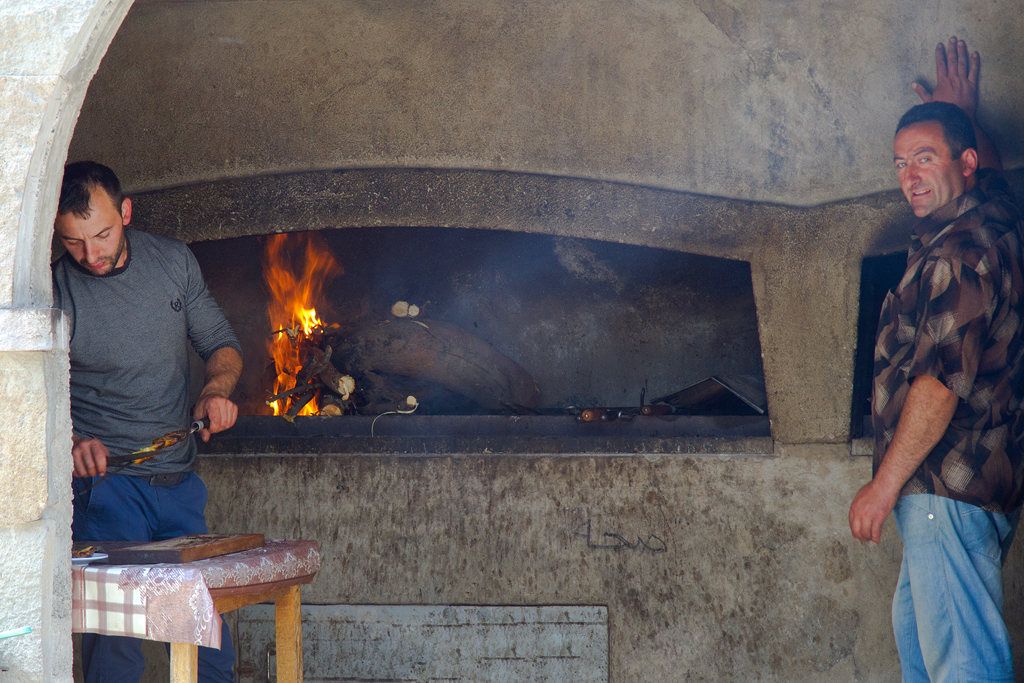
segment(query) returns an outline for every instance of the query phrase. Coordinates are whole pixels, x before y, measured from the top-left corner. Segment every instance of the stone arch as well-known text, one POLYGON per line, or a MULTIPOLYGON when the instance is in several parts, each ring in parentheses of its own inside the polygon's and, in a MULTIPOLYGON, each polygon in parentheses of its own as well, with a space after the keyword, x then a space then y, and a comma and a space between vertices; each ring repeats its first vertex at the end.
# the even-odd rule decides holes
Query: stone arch
POLYGON ((4 91, 0 112, 4 164, 0 165, 0 265, 0 468, 5 474, 5 495, 0 502, 0 515, 6 522, 0 530, 0 570, 7 579, 0 591, 6 623, 32 627, 32 633, 3 648, 3 664, 13 677, 26 681, 71 680, 70 565, 67 558, 71 537, 70 462, 69 445, 71 432, 68 391, 68 344, 61 315, 53 309, 48 265, 56 200, 55 190, 88 86, 133 0, 38 0, 0 9, 0 40, 7 48, 1 62, 0 90, 4 91))

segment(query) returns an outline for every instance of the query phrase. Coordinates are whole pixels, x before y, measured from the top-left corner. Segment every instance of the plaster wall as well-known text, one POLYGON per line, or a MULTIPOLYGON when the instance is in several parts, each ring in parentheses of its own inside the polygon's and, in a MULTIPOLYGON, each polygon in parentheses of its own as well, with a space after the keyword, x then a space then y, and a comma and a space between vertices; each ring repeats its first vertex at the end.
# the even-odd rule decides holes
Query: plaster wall
POLYGON ((967 4, 955 0, 834 2, 826 1, 614 0, 565 2, 480 0, 401 2, 233 0, 203 3, 145 0, 135 6, 114 40, 83 111, 71 156, 113 160, 131 188, 140 189, 279 171, 386 166, 499 169, 621 181, 711 195, 806 205, 894 188, 888 139, 898 115, 917 100, 908 85, 919 76, 932 77, 934 42, 954 32, 984 54, 984 115, 1003 145, 1008 163, 1017 164, 1024 150, 1012 137, 1014 112, 1024 108, 1024 92, 1009 87, 1024 56, 1018 36, 1024 24, 1014 0, 967 4))
MULTIPOLYGON (((845 504, 870 473, 867 458, 850 458, 846 445, 783 449, 772 455, 512 457, 384 457, 364 455, 204 457, 200 470, 211 491, 208 515, 213 529, 236 532, 260 530, 272 536, 319 538, 324 564, 316 581, 302 592, 306 604, 363 604, 604 605, 608 608, 610 681, 747 680, 812 681, 896 681, 898 667, 889 625, 889 603, 898 568, 900 545, 890 524, 880 547, 862 546, 848 536, 845 504), (656 536, 667 550, 658 554, 642 547, 609 549, 607 531, 635 541, 656 536)), ((1017 615, 1021 597, 1016 578, 1008 588, 1008 614, 1017 615)), ((1014 553, 1012 577, 1019 577, 1019 553, 1014 553)))

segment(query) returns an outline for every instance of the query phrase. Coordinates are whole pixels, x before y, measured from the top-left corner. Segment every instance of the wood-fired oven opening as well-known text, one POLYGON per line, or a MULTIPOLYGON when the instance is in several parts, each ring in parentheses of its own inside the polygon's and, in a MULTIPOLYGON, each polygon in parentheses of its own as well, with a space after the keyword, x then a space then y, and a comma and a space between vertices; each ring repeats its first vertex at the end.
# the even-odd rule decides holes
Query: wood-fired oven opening
POLYGON ((618 450, 645 438, 670 439, 681 436, 765 436, 768 432, 759 341, 749 265, 744 262, 618 243, 508 231, 442 228, 349 228, 233 238, 192 244, 209 286, 240 335, 247 367, 236 391, 242 417, 231 438, 275 436, 345 438, 508 436, 543 440, 546 451, 560 438, 556 450, 573 450, 572 440, 602 439, 618 450), (302 305, 317 312, 316 330, 268 316, 288 288, 304 293, 302 305), (269 348, 274 341, 290 343, 301 361, 289 370, 290 380, 282 385, 269 348), (276 268, 290 269, 294 280, 287 287, 268 282, 268 247, 278 253, 276 268), (312 257, 334 262, 333 269, 318 272, 308 267, 312 257), (338 384, 349 376, 356 388, 338 384), (280 403, 276 418, 270 403, 280 403))

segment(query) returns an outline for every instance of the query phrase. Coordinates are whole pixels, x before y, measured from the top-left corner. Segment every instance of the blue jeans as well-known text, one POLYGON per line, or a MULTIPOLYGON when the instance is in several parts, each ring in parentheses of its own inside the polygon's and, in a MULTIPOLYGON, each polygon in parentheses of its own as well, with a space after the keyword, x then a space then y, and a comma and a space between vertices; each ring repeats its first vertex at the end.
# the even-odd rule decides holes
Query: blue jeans
POLYGON ((973 505, 934 495, 919 494, 901 497, 893 513, 904 545, 902 565, 892 605, 893 626, 904 681, 1014 681, 1013 666, 1008 633, 1002 615, 1003 598, 1001 568, 1012 539, 1019 514, 1008 516, 987 511, 973 505))
MULTIPOLYGON (((198 476, 191 472, 182 482, 174 486, 151 486, 146 478, 110 474, 103 482, 87 493, 81 493, 94 479, 90 478, 73 479, 74 502, 73 537, 76 541, 151 541, 207 532, 204 514, 207 497, 206 486, 198 476)), ((140 680, 144 670, 144 660, 139 639, 92 634, 82 634, 82 655, 84 675, 86 683, 105 683, 140 680)), ((199 647, 199 679, 203 681, 234 682, 234 651, 227 623, 222 623, 222 649, 199 647)))

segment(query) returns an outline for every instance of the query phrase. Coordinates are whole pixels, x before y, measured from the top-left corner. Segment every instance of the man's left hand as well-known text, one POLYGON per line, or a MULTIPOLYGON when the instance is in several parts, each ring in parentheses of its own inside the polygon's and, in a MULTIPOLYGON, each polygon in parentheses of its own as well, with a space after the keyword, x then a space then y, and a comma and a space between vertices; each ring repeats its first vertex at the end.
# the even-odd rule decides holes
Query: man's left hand
POLYGON ((238 409, 236 404, 226 397, 215 395, 206 395, 199 398, 196 403, 193 412, 193 417, 197 419, 208 417, 210 421, 210 426, 199 431, 198 433, 203 442, 208 442, 211 435, 231 428, 237 419, 238 409))
POLYGON ((855 538, 863 542, 879 543, 881 538, 882 525, 895 506, 899 496, 899 490, 890 490, 882 484, 876 478, 862 487, 855 496, 851 504, 849 515, 849 523, 852 534, 855 538))
POLYGON ((937 45, 935 51, 936 73, 936 82, 934 90, 930 92, 921 83, 915 83, 911 86, 924 103, 935 101, 952 103, 960 107, 974 121, 978 103, 978 87, 981 58, 979 52, 969 53, 966 42, 953 36, 949 40, 948 49, 942 42, 937 45))

